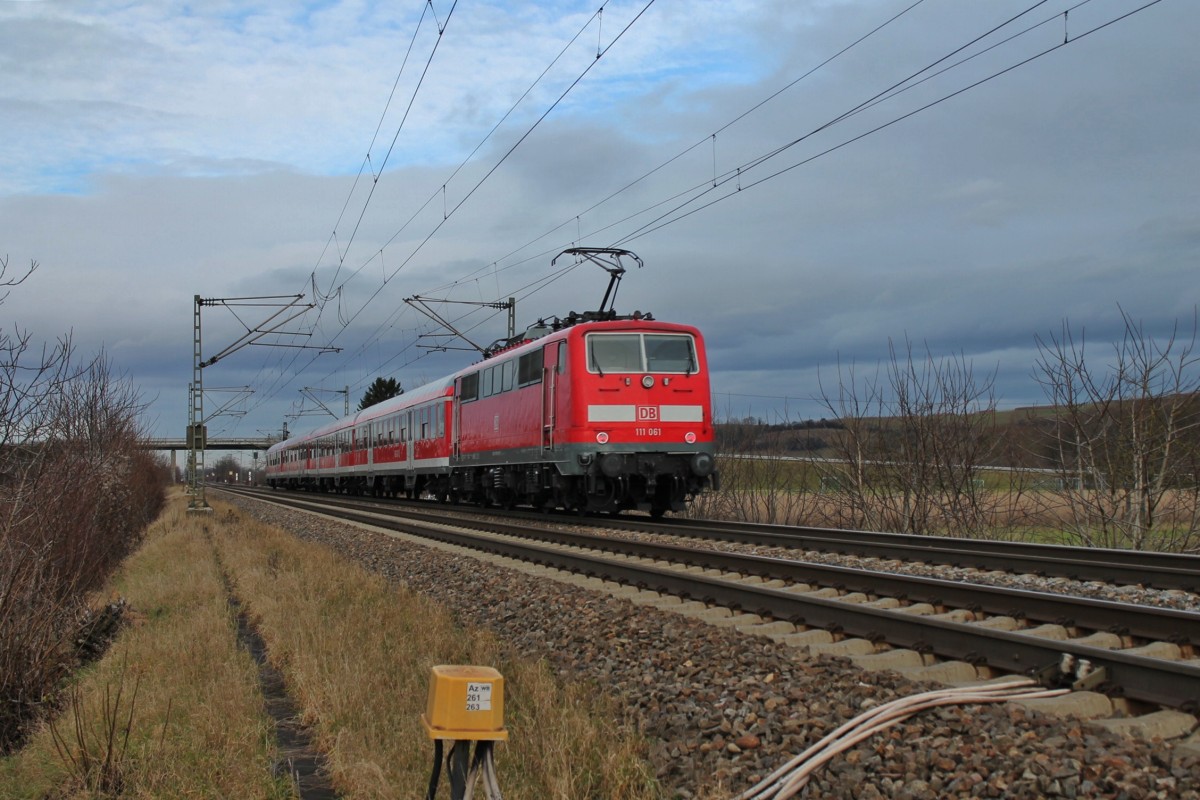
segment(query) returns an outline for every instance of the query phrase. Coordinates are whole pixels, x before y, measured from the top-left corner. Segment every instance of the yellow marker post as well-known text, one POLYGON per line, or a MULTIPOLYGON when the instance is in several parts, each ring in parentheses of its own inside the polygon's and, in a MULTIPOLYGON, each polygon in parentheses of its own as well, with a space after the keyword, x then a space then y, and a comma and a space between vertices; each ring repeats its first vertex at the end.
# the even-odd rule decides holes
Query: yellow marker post
POLYGON ((492 667, 456 665, 439 665, 432 668, 426 711, 420 718, 428 736, 435 741, 435 761, 426 800, 434 800, 441 769, 443 741, 452 741, 448 758, 452 800, 461 800, 482 772, 487 798, 500 799, 500 793, 494 767, 494 741, 507 741, 508 733, 504 728, 504 677, 492 667), (469 759, 471 742, 477 742, 474 760, 469 759))

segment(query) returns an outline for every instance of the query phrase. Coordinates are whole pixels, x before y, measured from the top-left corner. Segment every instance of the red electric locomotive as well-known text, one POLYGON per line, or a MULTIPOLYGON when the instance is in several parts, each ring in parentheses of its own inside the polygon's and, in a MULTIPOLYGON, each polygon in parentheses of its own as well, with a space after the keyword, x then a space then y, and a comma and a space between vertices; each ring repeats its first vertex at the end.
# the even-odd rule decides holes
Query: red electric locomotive
POLYGON ((275 446, 267 453, 267 482, 272 486, 415 496, 429 493, 441 500, 596 511, 645 510, 656 516, 681 509, 688 498, 717 483, 713 446, 712 407, 707 362, 701 333, 693 327, 656 321, 648 315, 621 317, 603 309, 536 326, 512 343, 472 367, 275 446))

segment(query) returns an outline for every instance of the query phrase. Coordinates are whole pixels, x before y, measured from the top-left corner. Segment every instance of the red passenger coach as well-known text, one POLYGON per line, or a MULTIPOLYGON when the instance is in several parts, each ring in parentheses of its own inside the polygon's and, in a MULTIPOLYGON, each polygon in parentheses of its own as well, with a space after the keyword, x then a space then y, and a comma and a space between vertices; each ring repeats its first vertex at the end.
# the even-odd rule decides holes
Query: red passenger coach
POLYGON ((693 327, 656 321, 647 316, 590 320, 586 316, 528 330, 521 341, 452 376, 367 409, 309 434, 282 442, 267 452, 267 479, 270 486, 408 495, 431 494, 442 500, 597 511, 646 510, 655 515, 682 509, 687 499, 716 483, 711 395, 702 335, 693 327))

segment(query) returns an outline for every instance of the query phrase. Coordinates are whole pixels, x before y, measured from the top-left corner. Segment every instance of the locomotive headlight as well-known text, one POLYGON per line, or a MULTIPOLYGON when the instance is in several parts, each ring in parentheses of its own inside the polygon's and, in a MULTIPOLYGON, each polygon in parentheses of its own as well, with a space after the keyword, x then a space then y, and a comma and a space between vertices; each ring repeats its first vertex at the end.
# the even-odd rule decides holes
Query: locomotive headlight
POLYGON ((694 454, 691 460, 691 468, 693 473, 700 477, 706 477, 713 472, 714 464, 714 460, 712 454, 702 452, 694 454))
POLYGON ((646 375, 642 378, 641 382, 644 388, 649 389, 653 387, 654 383, 654 379, 652 375, 646 375))

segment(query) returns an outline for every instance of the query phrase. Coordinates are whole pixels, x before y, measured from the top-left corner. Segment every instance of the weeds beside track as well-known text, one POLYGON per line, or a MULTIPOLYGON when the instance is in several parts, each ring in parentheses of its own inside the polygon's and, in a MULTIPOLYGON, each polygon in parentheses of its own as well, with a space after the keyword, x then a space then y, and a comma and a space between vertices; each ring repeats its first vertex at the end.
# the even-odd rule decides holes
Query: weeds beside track
POLYGON ((420 725, 431 665, 442 663, 478 663, 496 666, 506 676, 506 721, 513 738, 499 750, 500 782, 508 798, 660 798, 641 743, 621 731, 621 709, 592 686, 561 686, 545 663, 523 660, 490 635, 459 629, 449 614, 420 596, 396 588, 317 545, 306 543, 218 504, 210 517, 187 516, 178 500, 148 534, 146 544, 124 565, 114 589, 128 599, 133 623, 121 633, 107 656, 79 678, 63 715, 37 732, 23 752, 0 762, 0 795, 6 798, 216 796, 247 798, 295 797, 264 708, 254 661, 237 643, 237 609, 229 605, 230 589, 261 635, 317 748, 324 753, 334 787, 344 796, 363 798, 423 797, 433 749, 420 725))

